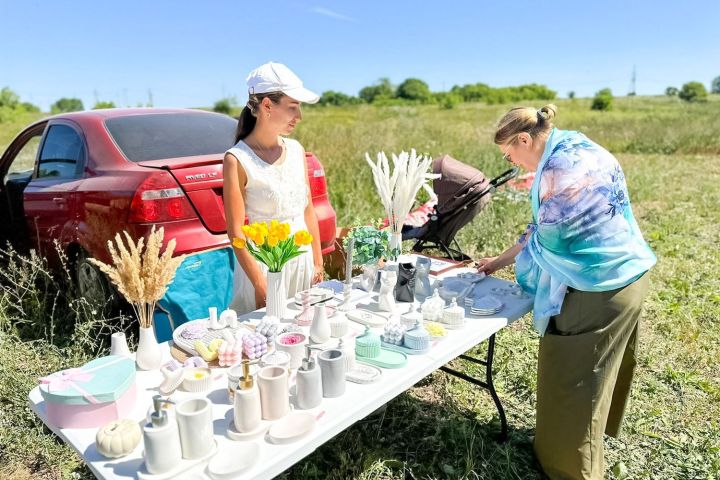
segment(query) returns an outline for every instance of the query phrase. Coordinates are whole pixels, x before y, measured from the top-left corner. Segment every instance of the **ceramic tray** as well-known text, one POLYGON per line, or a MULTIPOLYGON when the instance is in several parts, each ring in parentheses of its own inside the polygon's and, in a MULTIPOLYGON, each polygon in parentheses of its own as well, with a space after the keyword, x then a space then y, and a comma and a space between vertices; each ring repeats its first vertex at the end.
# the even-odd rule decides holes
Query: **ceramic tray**
POLYGON ((184 472, 199 464, 204 462, 217 453, 217 442, 214 441, 213 447, 205 456, 191 460, 185 459, 181 459, 175 467, 167 472, 160 474, 152 474, 147 472, 144 460, 137 474, 137 478, 140 480, 160 480, 173 479, 175 478, 184 472))
POLYGON ((359 362, 368 364, 387 369, 402 368, 407 364, 407 356, 405 353, 389 350, 381 347, 379 356, 373 358, 361 356, 356 354, 356 360, 359 362))
POLYGON ((382 372, 379 368, 371 365, 356 363, 354 368, 346 373, 346 380, 354 383, 363 384, 367 384, 376 382, 381 378, 382 372))
POLYGON ((408 348, 403 345, 397 345, 384 342, 381 342, 383 348, 412 355, 418 355, 428 353, 430 350, 430 346, 424 349, 420 350, 408 348))
POLYGON ((267 434, 268 439, 273 443, 278 444, 282 444, 291 443, 300 439, 311 432, 315 427, 317 420, 316 415, 308 412, 293 412, 275 421, 270 427, 267 434))
POLYGON ((388 320, 384 317, 368 310, 360 309, 356 309, 345 313, 347 318, 350 320, 363 325, 367 325, 371 327, 383 327, 388 320))
MULTIPOLYGON (((186 339, 181 336, 182 332, 187 326, 195 324, 200 324, 207 327, 208 319, 193 320, 185 323, 176 328, 173 332, 173 341, 176 346, 193 356, 199 355, 194 348, 195 340, 186 339)), ((224 327, 223 329, 213 330, 208 329, 206 334, 199 340, 207 346, 209 345, 211 341, 218 338, 223 339, 223 331, 229 332, 233 337, 238 330, 245 330, 249 332, 254 331, 254 327, 245 322, 238 323, 238 327, 234 328, 228 327, 224 327)))

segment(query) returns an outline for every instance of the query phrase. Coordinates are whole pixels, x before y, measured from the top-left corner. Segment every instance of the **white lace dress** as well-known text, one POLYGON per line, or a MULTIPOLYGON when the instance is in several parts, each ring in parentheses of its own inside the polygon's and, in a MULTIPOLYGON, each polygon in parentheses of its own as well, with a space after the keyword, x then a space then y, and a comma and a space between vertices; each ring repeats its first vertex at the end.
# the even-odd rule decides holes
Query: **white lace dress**
MULTIPOLYGON (((280 164, 268 164, 255 154, 253 150, 241 140, 226 152, 231 154, 240 162, 247 176, 245 203, 246 213, 250 223, 275 220, 290 223, 291 233, 307 229, 304 214, 308 201, 308 190, 305 168, 304 148, 296 140, 281 138, 285 145, 285 157, 280 164)), ((299 291, 310 288, 314 266, 311 246, 304 246, 305 253, 289 261, 283 268, 285 282, 290 299, 299 291)), ((254 287, 236 258, 234 277, 234 294, 230 307, 241 314, 256 310, 254 287)), ((257 262, 264 274, 268 269, 263 263, 257 262)))

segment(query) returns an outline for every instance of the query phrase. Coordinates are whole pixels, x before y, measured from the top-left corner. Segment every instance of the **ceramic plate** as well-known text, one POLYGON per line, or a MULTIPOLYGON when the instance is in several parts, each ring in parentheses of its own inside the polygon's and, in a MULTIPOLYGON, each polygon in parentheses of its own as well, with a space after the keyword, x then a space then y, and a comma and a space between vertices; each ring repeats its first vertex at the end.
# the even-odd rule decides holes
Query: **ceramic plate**
POLYGON ((316 416, 308 412, 293 412, 276 421, 270 428, 268 432, 270 439, 273 443, 280 444, 290 443, 300 439, 312 431, 316 424, 316 416))

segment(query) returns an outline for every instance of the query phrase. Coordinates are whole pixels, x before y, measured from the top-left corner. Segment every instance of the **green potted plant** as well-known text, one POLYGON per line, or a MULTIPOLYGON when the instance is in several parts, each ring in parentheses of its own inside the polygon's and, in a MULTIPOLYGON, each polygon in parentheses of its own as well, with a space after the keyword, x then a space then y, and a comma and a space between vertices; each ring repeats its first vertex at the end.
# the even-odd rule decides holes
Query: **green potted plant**
POLYGON ((374 287, 376 283, 379 266, 380 261, 388 255, 389 249, 390 234, 388 230, 381 230, 374 226, 358 226, 353 228, 343 240, 343 245, 347 248, 349 240, 353 239, 352 259, 347 259, 355 265, 360 265, 363 273, 361 279, 360 287, 367 291, 371 291, 374 287))

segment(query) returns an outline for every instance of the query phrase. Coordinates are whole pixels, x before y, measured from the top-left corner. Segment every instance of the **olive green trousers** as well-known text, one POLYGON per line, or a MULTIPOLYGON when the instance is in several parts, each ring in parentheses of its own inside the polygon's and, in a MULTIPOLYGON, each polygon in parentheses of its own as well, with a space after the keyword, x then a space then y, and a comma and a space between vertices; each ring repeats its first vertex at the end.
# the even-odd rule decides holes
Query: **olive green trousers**
POLYGON ((635 369, 638 328, 642 305, 648 289, 647 273, 626 287, 606 292, 585 292, 569 289, 559 315, 551 318, 546 334, 541 338, 539 351, 536 423, 534 446, 536 455, 546 475, 552 479, 604 479, 604 433, 615 437, 619 435, 635 369))

